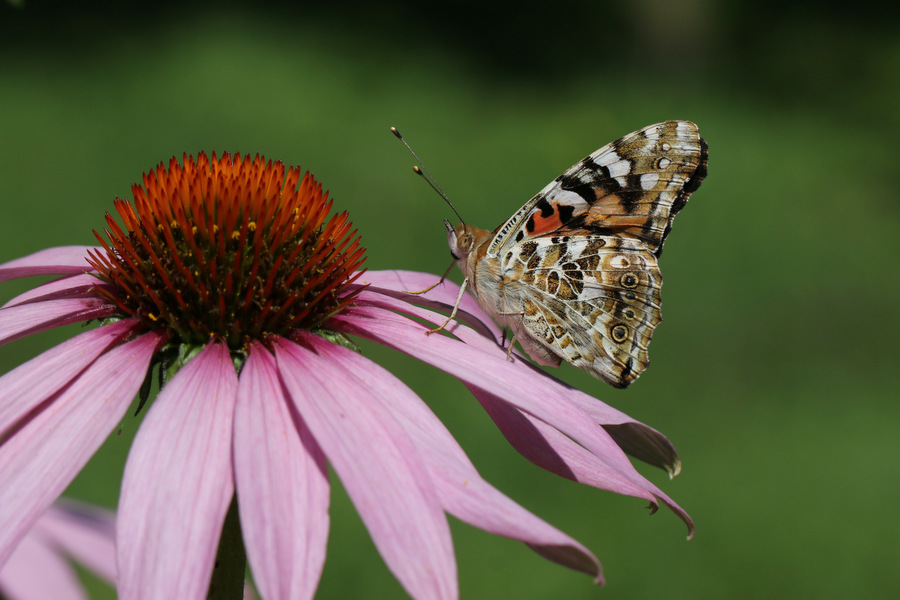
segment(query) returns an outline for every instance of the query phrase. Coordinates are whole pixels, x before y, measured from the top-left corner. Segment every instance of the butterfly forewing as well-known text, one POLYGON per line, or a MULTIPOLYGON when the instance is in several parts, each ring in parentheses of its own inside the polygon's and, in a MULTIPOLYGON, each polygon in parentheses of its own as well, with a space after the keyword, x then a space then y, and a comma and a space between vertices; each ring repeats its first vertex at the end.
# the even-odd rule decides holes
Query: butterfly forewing
POLYGON ((706 174, 706 144, 699 135, 696 125, 687 121, 669 121, 644 128, 607 145, 588 156, 558 177, 527 203, 502 226, 488 248, 488 254, 499 254, 503 245, 523 242, 529 238, 567 229, 587 229, 600 234, 626 235, 644 240, 652 251, 659 252, 673 217, 683 207, 691 193, 695 191, 706 174))

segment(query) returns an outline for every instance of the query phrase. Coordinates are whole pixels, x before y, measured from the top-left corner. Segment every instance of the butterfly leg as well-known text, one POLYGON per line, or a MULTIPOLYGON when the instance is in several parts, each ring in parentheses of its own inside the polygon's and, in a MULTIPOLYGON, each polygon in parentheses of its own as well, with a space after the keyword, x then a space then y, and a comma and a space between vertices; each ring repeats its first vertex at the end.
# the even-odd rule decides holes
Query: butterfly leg
POLYGON ((427 331, 426 334, 436 333, 443 330, 455 317, 458 311, 459 306, 469 280, 468 280, 467 276, 460 287, 459 293, 450 316, 437 328, 427 331))
POLYGON ((515 345, 517 334, 517 332, 513 332, 513 335, 507 348, 506 359, 511 362, 513 361, 512 354, 515 345))
POLYGON ((415 295, 419 295, 424 294, 430 291, 443 283, 450 271, 454 266, 456 261, 454 261, 448 268, 438 281, 434 284, 422 290, 416 291, 410 291, 404 290, 404 293, 415 295))
MULTIPOLYGON (((518 327, 511 328, 512 334, 509 344, 506 348, 507 352, 507 360, 511 362, 513 361, 512 354, 518 335, 518 327)), ((501 313, 502 316, 516 316, 520 317, 518 322, 520 327, 522 321, 521 317, 524 317, 524 312, 517 312, 515 313, 501 313)), ((506 331, 504 328, 503 334, 503 338, 501 342, 501 348, 505 343, 506 335, 506 331)))

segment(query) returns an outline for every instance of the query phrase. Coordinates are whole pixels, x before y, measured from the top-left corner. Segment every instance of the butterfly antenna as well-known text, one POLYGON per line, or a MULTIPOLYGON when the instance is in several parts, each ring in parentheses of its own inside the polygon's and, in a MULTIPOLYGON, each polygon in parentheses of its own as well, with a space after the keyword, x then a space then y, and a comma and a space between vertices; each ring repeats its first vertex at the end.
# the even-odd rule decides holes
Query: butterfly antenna
POLYGON ((447 195, 428 170, 422 161, 395 127, 391 127, 391 132, 403 143, 419 164, 413 167, 414 172, 425 180, 428 184, 450 207, 459 220, 465 228, 466 224, 457 210, 447 195))

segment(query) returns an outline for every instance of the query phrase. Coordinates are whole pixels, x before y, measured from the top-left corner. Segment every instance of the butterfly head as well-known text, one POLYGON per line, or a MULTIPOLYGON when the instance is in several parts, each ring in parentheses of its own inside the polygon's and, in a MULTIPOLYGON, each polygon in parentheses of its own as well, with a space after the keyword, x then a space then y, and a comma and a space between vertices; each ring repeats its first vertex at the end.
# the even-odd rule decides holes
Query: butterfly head
POLYGON ((474 246, 474 236, 467 228, 465 224, 461 223, 455 227, 448 221, 444 219, 444 223, 447 230, 448 243, 452 257, 458 261, 464 261, 474 246))

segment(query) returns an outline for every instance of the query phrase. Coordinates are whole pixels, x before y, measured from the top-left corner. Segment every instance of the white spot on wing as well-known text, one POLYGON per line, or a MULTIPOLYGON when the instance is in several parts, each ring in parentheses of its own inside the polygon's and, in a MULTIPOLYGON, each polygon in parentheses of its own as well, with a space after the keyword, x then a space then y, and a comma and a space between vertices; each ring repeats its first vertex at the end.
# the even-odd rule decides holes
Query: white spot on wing
POLYGON ((588 209, 588 203, 577 193, 567 190, 559 190, 553 193, 552 193, 547 196, 548 200, 550 200, 566 206, 572 206, 575 210, 575 214, 579 214, 588 209))
POLYGON ((629 174, 631 170, 631 166, 630 162, 623 160, 608 165, 609 172, 612 177, 617 178, 629 174))
POLYGON ((640 180, 640 185, 643 190, 650 190, 658 183, 659 179, 659 173, 652 172, 641 175, 640 180))
POLYGON ((630 267, 630 262, 626 256, 622 255, 616 255, 610 259, 609 263, 612 268, 619 269, 625 269, 630 267))

